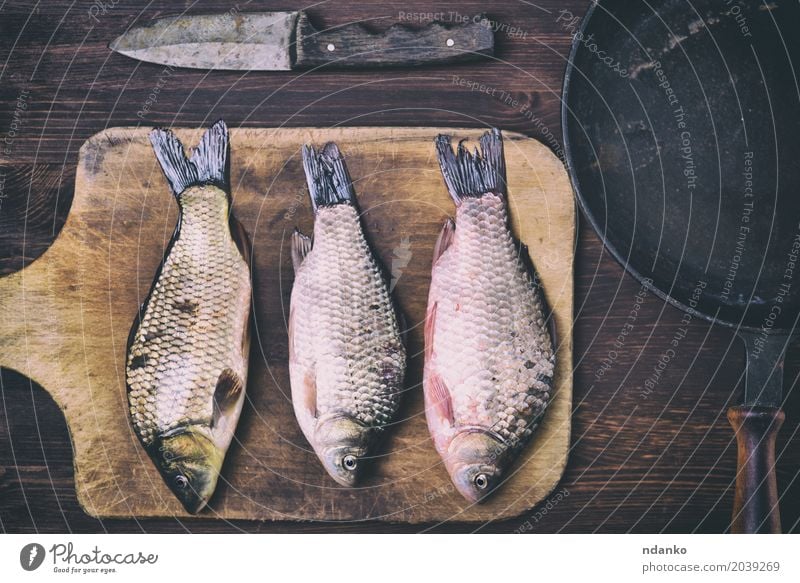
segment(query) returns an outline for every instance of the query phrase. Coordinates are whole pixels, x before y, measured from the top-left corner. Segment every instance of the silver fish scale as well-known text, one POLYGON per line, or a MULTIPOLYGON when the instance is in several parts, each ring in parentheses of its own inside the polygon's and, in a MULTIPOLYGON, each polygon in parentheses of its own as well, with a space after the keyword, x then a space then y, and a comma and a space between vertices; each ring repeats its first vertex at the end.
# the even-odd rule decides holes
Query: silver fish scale
POLYGON ((429 303, 437 305, 430 370, 442 377, 451 395, 455 431, 464 426, 478 426, 496 431, 510 445, 522 445, 534 430, 551 397, 555 359, 551 339, 545 321, 541 292, 519 257, 519 249, 508 228, 505 201, 492 193, 478 198, 464 198, 457 210, 455 236, 452 244, 434 266, 429 303))
POLYGON ((295 358, 302 368, 313 372, 316 388, 317 416, 333 413, 347 414, 367 425, 380 427, 389 423, 398 408, 404 374, 405 354, 395 313, 382 273, 362 233, 356 209, 347 203, 320 208, 315 220, 313 248, 298 269, 292 293, 293 327, 295 358))
POLYGON ((181 197, 182 221, 180 233, 164 262, 162 270, 149 298, 142 320, 129 349, 126 370, 130 410, 135 430, 145 445, 150 444, 157 435, 191 423, 210 427, 213 410, 213 394, 222 371, 228 367, 245 382, 246 372, 242 341, 249 310, 250 284, 249 269, 231 236, 228 224, 228 207, 225 192, 213 187, 202 187, 187 190, 181 197))

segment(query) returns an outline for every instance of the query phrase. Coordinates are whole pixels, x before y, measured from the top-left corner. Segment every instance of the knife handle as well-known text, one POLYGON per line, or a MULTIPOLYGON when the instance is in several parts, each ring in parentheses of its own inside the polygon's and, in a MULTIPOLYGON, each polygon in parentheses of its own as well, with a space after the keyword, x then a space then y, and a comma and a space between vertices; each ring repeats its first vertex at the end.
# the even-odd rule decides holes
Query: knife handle
POLYGON ((325 31, 317 31, 305 13, 301 11, 297 25, 295 68, 306 69, 328 64, 341 68, 352 68, 366 66, 405 66, 473 60, 485 55, 493 55, 494 35, 491 25, 484 15, 480 15, 470 18, 468 22, 454 25, 437 23, 432 23, 421 29, 411 28, 402 24, 395 24, 384 32, 378 33, 371 32, 360 23, 352 24, 325 31))
POLYGON ((784 420, 784 414, 779 408, 763 407, 736 406, 728 409, 727 417, 737 436, 738 452, 738 465, 731 533, 781 533, 779 505, 775 468, 775 446, 776 436, 784 420))

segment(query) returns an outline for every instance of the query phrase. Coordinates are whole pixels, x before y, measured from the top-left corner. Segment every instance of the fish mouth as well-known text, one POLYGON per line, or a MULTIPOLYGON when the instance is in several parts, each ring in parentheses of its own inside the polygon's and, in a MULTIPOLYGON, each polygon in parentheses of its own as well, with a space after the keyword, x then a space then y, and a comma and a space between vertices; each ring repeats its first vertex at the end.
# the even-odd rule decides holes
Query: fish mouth
POLYGON ((445 464, 452 481, 459 493, 469 502, 474 504, 484 502, 502 482, 503 471, 510 459, 508 444, 493 431, 484 428, 470 427, 459 432, 450 443, 445 460, 445 464))
POLYGON ((491 465, 476 464, 462 466, 454 470, 452 477, 453 482, 456 488, 463 497, 469 502, 473 504, 481 504, 488 498, 501 483, 501 474, 497 468, 491 465))
POLYGON ((159 436, 152 448, 151 454, 166 484, 189 513, 197 515, 208 503, 215 491, 223 460, 224 454, 202 430, 188 428, 159 436))
POLYGON ((319 458, 328 474, 339 484, 346 487, 354 487, 358 482, 363 472, 369 447, 373 440, 374 429, 347 414, 335 413, 320 417, 315 432, 316 451, 319 458))
POLYGON ((181 499, 181 501, 186 511, 191 514, 197 514, 207 506, 209 499, 207 498, 198 496, 192 501, 181 499))
POLYGON ((363 465, 363 456, 359 455, 360 452, 354 452, 346 447, 325 450, 320 457, 325 469, 332 479, 340 485, 351 488, 356 486, 359 482, 361 471, 360 466, 363 465), (357 460, 351 469, 345 468, 344 458, 357 460))

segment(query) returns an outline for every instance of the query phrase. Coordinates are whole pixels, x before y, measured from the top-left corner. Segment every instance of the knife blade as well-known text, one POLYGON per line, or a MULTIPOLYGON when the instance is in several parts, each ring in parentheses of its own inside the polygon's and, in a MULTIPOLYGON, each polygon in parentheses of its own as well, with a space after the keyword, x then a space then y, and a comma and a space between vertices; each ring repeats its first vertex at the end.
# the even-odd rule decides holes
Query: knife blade
POLYGON ((285 12, 229 13, 167 17, 158 19, 146 25, 132 27, 109 44, 112 50, 138 60, 176 67, 223 70, 293 70, 327 66, 338 68, 404 66, 472 60, 493 54, 494 36, 491 24, 482 14, 456 24, 434 22, 418 30, 399 23, 382 32, 374 32, 357 23, 320 31, 315 28, 304 11, 285 12))

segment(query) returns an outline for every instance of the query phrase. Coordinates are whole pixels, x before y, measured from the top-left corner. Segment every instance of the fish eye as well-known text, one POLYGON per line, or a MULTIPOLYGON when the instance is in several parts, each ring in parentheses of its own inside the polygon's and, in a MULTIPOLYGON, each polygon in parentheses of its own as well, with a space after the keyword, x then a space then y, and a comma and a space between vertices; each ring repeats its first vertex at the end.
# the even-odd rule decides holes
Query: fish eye
POLYGON ((189 482, 187 478, 183 475, 177 475, 174 480, 176 485, 181 489, 186 488, 189 484, 189 482))
POLYGON ((483 490, 487 488, 489 484, 488 476, 482 473, 477 475, 474 479, 474 484, 479 490, 483 490))
POLYGON ((357 460, 356 456, 350 454, 343 457, 342 464, 344 468, 351 471, 356 469, 357 465, 357 460))

